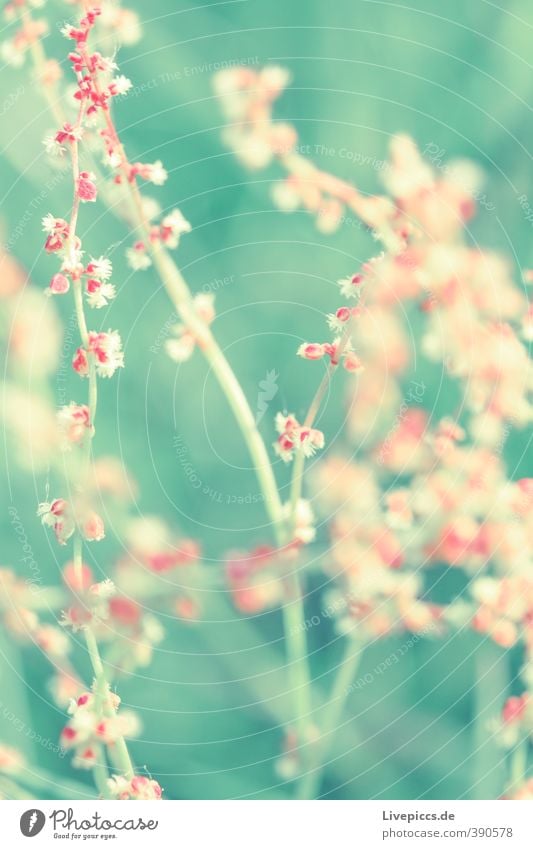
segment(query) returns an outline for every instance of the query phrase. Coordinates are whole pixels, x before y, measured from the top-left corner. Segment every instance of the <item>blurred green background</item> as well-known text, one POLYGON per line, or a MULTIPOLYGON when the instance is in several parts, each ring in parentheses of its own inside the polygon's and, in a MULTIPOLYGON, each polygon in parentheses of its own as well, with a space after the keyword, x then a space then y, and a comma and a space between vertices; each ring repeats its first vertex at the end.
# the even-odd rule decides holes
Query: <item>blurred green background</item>
MULTIPOLYGON (((214 328, 254 407, 259 383, 271 369, 278 373, 279 392, 261 426, 268 443, 273 439, 272 413, 283 407, 302 414, 310 397, 309 366, 293 356, 298 343, 324 335, 324 314, 337 305, 335 283, 376 251, 370 236, 349 222, 331 237, 318 234, 306 213, 284 215, 273 209, 268 189, 278 169, 248 175, 221 143, 222 118, 210 84, 215 63, 238 61, 256 67, 273 61, 289 68, 294 82, 278 104, 277 115, 293 122, 316 163, 368 191, 379 189, 379 163, 385 159, 389 137, 400 130, 412 134, 422 148, 432 143, 443 149, 443 158, 469 157, 486 171, 486 196, 495 209, 481 212, 472 225, 471 238, 510 253, 517 275, 532 262, 532 226, 517 198, 530 190, 533 9, 527 0, 502 3, 415 0, 410 4, 356 0, 193 3, 131 0, 143 23, 143 41, 119 52, 120 70, 132 79, 135 90, 117 106, 116 119, 132 159, 162 159, 170 174, 166 186, 152 191, 165 210, 178 205, 194 227, 179 249, 179 261, 193 291, 215 290, 218 314, 214 328)), ((185 535, 200 538, 210 570, 220 571, 224 551, 268 541, 269 532, 248 457, 224 400, 200 355, 178 369, 162 351, 151 352, 173 312, 152 272, 132 274, 123 259, 129 233, 103 205, 82 209, 81 229, 93 255, 110 251, 120 292, 110 307, 92 316, 102 329, 119 328, 125 343, 126 369, 102 388, 95 452, 119 454, 140 485, 137 514, 158 513, 185 535), (201 487, 193 486, 175 450, 175 437, 181 437, 201 487)), ((151 667, 120 683, 123 702, 140 712, 145 730, 132 746, 136 762, 149 768, 171 798, 283 797, 291 791, 274 773, 273 762, 280 750, 287 697, 279 613, 240 619, 224 591, 209 597, 208 622, 189 626, 165 618, 166 636, 151 667)), ((502 785, 501 754, 472 731, 472 683, 477 662, 485 671, 487 721, 499 709, 507 675, 516 675, 517 660, 477 644, 473 635, 441 644, 420 641, 399 665, 350 698, 322 790, 330 798, 451 798, 499 795, 502 785), (472 791, 473 775, 486 778, 472 791)), ((2 69, 4 98, 25 86, 0 121, 3 242, 34 209, 12 249, 42 288, 55 268, 42 251, 41 214, 66 215, 71 197, 65 180, 35 210, 31 203, 51 174, 40 139, 54 126, 25 70, 2 69)), ((16 506, 45 579, 55 583, 64 558, 38 524, 34 508, 44 496, 45 476, 17 471, 7 449, 3 459, 9 486, 2 486, 2 561, 23 573, 18 542, 7 516, 8 505, 16 506)), ((2 699, 33 728, 55 740, 64 720, 45 691, 49 665, 34 651, 21 650, 3 640, 2 699)), ((317 697, 325 691, 342 649, 328 623, 309 634, 317 697)), ((68 762, 29 742, 0 717, 0 734, 41 766, 70 773, 68 762)), ((346 383, 340 379, 320 422, 337 450, 357 451, 340 436, 346 383)), ((458 388, 434 382, 425 399, 436 417, 456 404, 458 388)), ((513 477, 523 473, 524 434, 513 433, 506 447, 513 477)), ((391 638, 370 648, 360 675, 386 658, 400 644, 391 638)), ((95 554, 98 571, 119 550, 120 542, 110 539, 95 554)), ((50 55, 64 55, 66 42, 54 31, 45 44, 50 55)), ((416 373, 429 383, 438 373, 422 363, 416 373)), ((309 586, 309 615, 321 604, 309 586)), ((57 21, 65 16, 64 4, 50 3, 57 21)), ((288 470, 277 464, 278 480, 286 486, 288 470)))

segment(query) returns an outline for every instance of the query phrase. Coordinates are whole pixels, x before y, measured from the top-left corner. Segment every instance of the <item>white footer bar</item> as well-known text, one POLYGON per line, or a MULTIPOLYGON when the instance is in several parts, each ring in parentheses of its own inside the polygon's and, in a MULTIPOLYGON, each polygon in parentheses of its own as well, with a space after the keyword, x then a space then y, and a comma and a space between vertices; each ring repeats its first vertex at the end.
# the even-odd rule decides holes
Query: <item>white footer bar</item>
POLYGON ((0 805, 1 830, 0 844, 6 847, 31 846, 35 848, 76 844, 80 845, 128 847, 161 846, 182 846, 188 849, 214 849, 220 845, 237 849, 329 849, 333 844, 347 849, 364 849, 404 847, 427 849, 505 847, 509 849, 531 849, 533 845, 533 802, 523 801, 399 801, 317 801, 313 802, 267 801, 165 801, 161 802, 3 801, 0 805))

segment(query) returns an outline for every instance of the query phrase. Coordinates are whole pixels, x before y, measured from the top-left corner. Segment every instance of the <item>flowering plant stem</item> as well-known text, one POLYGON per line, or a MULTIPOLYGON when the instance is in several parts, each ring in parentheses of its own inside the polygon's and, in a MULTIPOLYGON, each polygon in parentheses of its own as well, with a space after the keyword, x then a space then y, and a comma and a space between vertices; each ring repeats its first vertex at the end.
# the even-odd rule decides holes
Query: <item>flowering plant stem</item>
MULTIPOLYGON (((346 325, 341 338, 336 355, 335 360, 331 360, 312 400, 303 424, 304 428, 311 428, 317 416, 341 357, 349 342, 352 329, 352 319, 346 325)), ((291 482, 290 499, 290 514, 293 527, 295 523, 297 508, 302 492, 305 457, 304 452, 296 452, 291 482)))
POLYGON ((319 793, 321 780, 331 736, 338 727, 349 691, 349 686, 355 676, 363 654, 363 647, 356 639, 350 638, 347 643, 343 659, 339 667, 331 693, 324 707, 320 723, 320 737, 312 750, 308 761, 306 774, 302 776, 297 792, 297 799, 315 799, 319 793))
MULTIPOLYGON (((190 290, 179 268, 167 251, 158 241, 151 238, 150 224, 146 217, 139 187, 113 121, 109 106, 105 105, 103 110, 107 131, 121 157, 119 169, 129 192, 135 225, 148 246, 155 269, 177 313, 196 340, 215 376, 235 417, 251 457, 277 545, 281 547, 290 543, 293 537, 297 506, 301 495, 305 460, 302 452, 297 453, 292 477, 288 515, 284 512, 270 457, 256 424, 254 416, 238 379, 207 325, 196 312, 190 290)), ((312 710, 303 596, 300 576, 295 569, 285 580, 286 592, 283 614, 288 661, 288 672, 293 698, 293 720, 297 728, 300 747, 309 739, 309 718, 312 710)), ((88 626, 85 630, 86 642, 101 698, 108 687, 94 634, 88 626)), ((305 422, 309 427, 315 419, 336 367, 336 363, 331 363, 311 403, 305 422)), ((125 742, 122 737, 115 747, 115 758, 121 771, 129 778, 134 774, 125 742)), ((74 288, 78 325, 83 344, 87 349, 88 335, 84 314, 80 282, 74 288)), ((96 377, 93 356, 89 356, 89 407, 92 423, 96 409, 96 377)), ((42 75, 47 59, 41 43, 37 40, 30 49, 37 73, 42 75)), ((43 86, 51 109, 61 124, 65 122, 64 111, 49 87, 43 86)), ((81 539, 77 533, 75 543, 75 567, 80 577, 82 568, 81 539)), ((72 143, 73 169, 75 180, 79 177, 77 141, 72 143)), ((74 232, 80 199, 75 198, 72 215, 71 239, 74 232)), ((100 88, 97 70, 90 74, 94 90, 99 94, 100 88)), ((339 356, 349 339, 348 327, 340 344, 339 356)), ((89 464, 91 438, 87 442, 87 468, 89 464)), ((29 21, 29 12, 23 10, 23 20, 29 21)), ((102 774, 97 775, 98 786, 102 786, 102 774)))
MULTIPOLYGON (((92 440, 94 436, 94 425, 97 408, 97 379, 94 353, 88 353, 88 400, 90 428, 85 438, 85 448, 78 487, 81 491, 88 483, 90 472, 92 440)), ((90 624, 89 622, 83 628, 86 645, 95 679, 96 689, 95 693, 97 710, 100 716, 104 715, 109 694, 109 688, 97 641, 90 624)), ((80 201, 78 187, 80 175, 78 142, 75 137, 70 146, 74 192, 66 251, 73 268, 76 263, 76 230, 80 201)), ((78 275, 73 282, 73 287, 77 324, 83 347, 89 352, 89 334, 84 309, 81 282, 78 275)), ((108 771, 103 751, 100 747, 100 755, 93 768, 93 775, 100 794, 105 798, 110 798, 108 787, 108 771)), ((119 737, 115 744, 117 767, 127 779, 133 778, 134 773, 130 757, 123 737, 119 737)), ((83 586, 83 562, 82 549, 83 543, 80 531, 76 528, 73 545, 73 557, 74 569, 80 587, 83 586)), ((80 105, 76 127, 81 127, 85 108, 83 100, 80 105)))
POLYGON ((514 790, 518 789, 523 782, 527 779, 528 755, 529 747, 529 741, 526 737, 519 740, 512 752, 511 757, 510 780, 510 788, 514 790))

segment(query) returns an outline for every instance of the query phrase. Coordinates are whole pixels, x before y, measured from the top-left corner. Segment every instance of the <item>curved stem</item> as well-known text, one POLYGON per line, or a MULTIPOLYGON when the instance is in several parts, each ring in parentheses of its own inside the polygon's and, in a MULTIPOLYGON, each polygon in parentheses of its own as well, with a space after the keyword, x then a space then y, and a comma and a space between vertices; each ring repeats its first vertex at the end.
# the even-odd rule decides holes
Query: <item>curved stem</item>
MULTIPOLYGON (((129 191, 137 224, 150 250, 155 269, 178 315, 195 337, 219 384, 235 417, 251 457, 277 544, 282 546, 292 539, 295 511, 301 490, 304 463, 297 459, 291 492, 291 506, 288 519, 284 513, 270 457, 256 424, 255 418, 237 377, 208 327, 197 314, 190 290, 177 265, 162 245, 151 239, 150 224, 144 213, 142 197, 135 178, 131 179, 131 166, 117 132, 108 108, 103 108, 107 129, 120 155, 122 177, 129 191)), ((287 597, 283 610, 291 683, 294 696, 294 713, 301 743, 305 742, 307 731, 307 718, 311 711, 310 675, 308 665, 302 588, 299 575, 295 572, 286 579, 287 597)), ((329 383, 330 375, 326 383, 321 384, 308 413, 314 419, 329 383)), ((79 288, 75 287, 76 305, 82 339, 86 333, 83 323, 83 302, 79 288)), ((31 52, 37 67, 43 64, 46 58, 40 44, 39 49, 31 52)), ((98 74, 91 73, 94 89, 99 90, 98 74)), ((49 97, 54 114, 58 115, 57 104, 49 97)), ((90 387, 97 387, 90 371, 90 387)), ((95 399, 89 404, 95 408, 95 399)))
POLYGON ((527 738, 523 738, 516 745, 511 754, 510 783, 511 789, 516 790, 527 779, 529 742, 527 738))
MULTIPOLYGON (((90 472, 91 452, 97 406, 97 376, 94 355, 89 349, 89 333, 84 308, 81 280, 79 274, 75 271, 77 262, 76 231, 80 202, 78 187, 80 175, 78 142, 75 134, 70 146, 73 186, 74 191, 66 251, 72 271, 73 289, 76 315, 81 341, 87 352, 89 389, 88 393, 90 430, 86 437, 82 468, 78 487, 82 492, 87 485, 90 472)), ((96 683, 95 695, 96 709, 101 717, 111 712, 107 706, 110 689, 106 677, 96 638, 90 624, 88 622, 83 628, 84 636, 96 683)), ((83 563, 82 552, 83 540, 78 528, 74 534, 73 553, 74 570, 79 582, 79 587, 83 586, 83 563)), ((101 748, 101 761, 94 765, 93 772, 99 792, 108 798, 108 771, 103 752, 101 748)), ((121 771, 130 780, 134 774, 130 757, 124 739, 120 737, 121 742, 119 763, 121 771)), ((82 100, 79 109, 76 128, 81 129, 86 103, 82 100)))
POLYGON ((356 640, 350 639, 347 645, 344 658, 339 668, 333 688, 329 698, 323 709, 323 714, 320 724, 320 737, 311 752, 307 771, 301 778, 297 790, 297 799, 315 799, 319 793, 321 780, 331 736, 338 727, 347 698, 350 692, 349 688, 358 668, 363 652, 363 648, 356 640))
POLYGON ((300 578, 296 570, 285 578, 285 599, 282 610, 283 615, 285 640, 287 649, 287 666, 293 704, 293 715, 292 719, 296 732, 300 758, 303 763, 307 757, 307 745, 310 741, 311 734, 310 717, 312 713, 311 684, 305 623, 304 602, 300 578))
MULTIPOLYGON (((335 359, 330 362, 326 371, 311 402, 303 424, 307 428, 312 427, 315 421, 341 357, 349 343, 352 330, 352 318, 347 323, 340 340, 335 359)), ((303 451, 298 451, 295 456, 291 481, 290 500, 290 516, 291 526, 294 527, 298 505, 302 492, 305 457, 303 451)))

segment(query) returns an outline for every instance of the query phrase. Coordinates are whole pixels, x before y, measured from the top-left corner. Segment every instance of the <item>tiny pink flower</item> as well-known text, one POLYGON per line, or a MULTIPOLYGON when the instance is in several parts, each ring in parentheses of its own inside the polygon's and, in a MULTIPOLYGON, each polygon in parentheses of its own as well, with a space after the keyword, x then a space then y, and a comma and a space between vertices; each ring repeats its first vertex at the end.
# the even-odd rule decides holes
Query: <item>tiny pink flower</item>
POLYGON ((68 562, 63 569, 63 579, 68 588, 75 593, 87 591, 93 582, 93 576, 92 571, 88 565, 82 563, 79 572, 73 562, 68 562))
POLYGON ((102 518, 95 512, 91 512, 88 516, 84 518, 81 528, 85 540, 90 541, 101 541, 105 536, 105 527, 102 518))
POLYGON ((43 525, 53 528, 56 538, 60 545, 64 545, 74 532, 75 526, 69 503, 63 499, 56 499, 51 502, 44 502, 38 505, 38 515, 41 519, 43 525))
POLYGON ((89 367, 87 353, 83 348, 79 347, 76 352, 72 361, 72 365, 74 370, 81 376, 88 376, 89 371, 89 367))
POLYGON ((56 273, 52 278, 50 282, 48 290, 46 290, 46 294, 51 295, 60 295, 64 294, 68 292, 70 287, 70 283, 68 279, 65 275, 60 273, 56 273))
POLYGON ((353 373, 361 372, 364 368, 364 367, 359 357, 352 351, 348 351, 343 357, 343 366, 348 372, 353 373))
POLYGON ((276 428, 279 434, 278 439, 274 445, 275 450, 284 462, 288 462, 293 459, 295 451, 302 451, 304 456, 309 457, 313 456, 316 450, 324 447, 324 436, 322 432, 316 429, 301 426, 297 420, 292 414, 287 416, 280 413, 276 416, 276 428))
POLYGON ((97 195, 97 190, 96 185, 94 182, 94 175, 84 171, 80 175, 77 186, 77 191, 79 199, 84 202, 95 202, 97 195))
POLYGON ((297 355, 305 359, 312 360, 319 360, 325 355, 325 348, 324 344, 316 343, 304 343, 298 348, 297 355))
POLYGON ((72 403, 61 407, 58 413, 58 422, 65 447, 67 447, 71 444, 76 444, 82 441, 87 433, 91 431, 90 413, 87 405, 80 405, 72 403))

